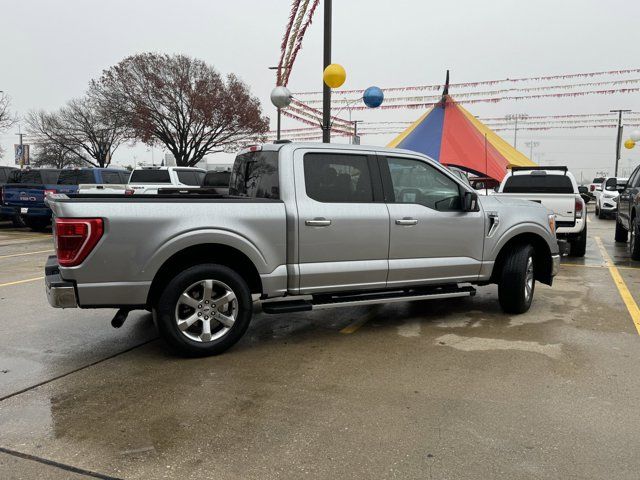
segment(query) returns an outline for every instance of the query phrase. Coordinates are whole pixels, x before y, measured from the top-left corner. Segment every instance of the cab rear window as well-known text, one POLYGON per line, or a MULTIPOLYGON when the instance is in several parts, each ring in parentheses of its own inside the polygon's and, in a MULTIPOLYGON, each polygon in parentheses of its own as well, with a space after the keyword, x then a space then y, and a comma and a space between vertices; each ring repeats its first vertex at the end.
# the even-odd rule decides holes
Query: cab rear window
POLYGON ((63 170, 60 174, 57 182, 58 184, 67 185, 92 184, 96 183, 94 173, 92 170, 63 170))
POLYGON ((48 185, 56 184, 60 172, 57 170, 15 170, 10 173, 7 184, 8 183, 48 185))
POLYGON ((506 181, 503 190, 504 193, 538 193, 561 194, 569 194, 574 193, 571 180, 568 176, 564 175, 528 174, 523 175, 511 175, 506 181))
POLYGON ((151 184, 164 184, 162 183, 171 184, 169 170, 158 170, 150 169, 148 170, 135 170, 133 171, 129 180, 129 183, 136 184, 142 184, 146 183, 151 184))

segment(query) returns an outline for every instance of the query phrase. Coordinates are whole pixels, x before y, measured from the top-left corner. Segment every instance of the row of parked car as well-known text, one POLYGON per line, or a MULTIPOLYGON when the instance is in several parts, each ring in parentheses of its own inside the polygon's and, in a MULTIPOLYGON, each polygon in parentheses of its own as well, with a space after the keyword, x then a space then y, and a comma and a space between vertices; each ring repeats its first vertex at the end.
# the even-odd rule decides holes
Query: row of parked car
POLYGON ((30 169, 20 169, 12 167, 0 166, 0 219, 13 221, 15 226, 25 226, 37 231, 47 229, 51 223, 51 211, 45 201, 47 195, 56 193, 67 194, 81 193, 86 194, 120 194, 125 195, 171 193, 177 193, 186 189, 196 189, 207 187, 208 193, 226 194, 230 172, 208 172, 204 169, 185 167, 141 167, 131 171, 116 168, 30 169))

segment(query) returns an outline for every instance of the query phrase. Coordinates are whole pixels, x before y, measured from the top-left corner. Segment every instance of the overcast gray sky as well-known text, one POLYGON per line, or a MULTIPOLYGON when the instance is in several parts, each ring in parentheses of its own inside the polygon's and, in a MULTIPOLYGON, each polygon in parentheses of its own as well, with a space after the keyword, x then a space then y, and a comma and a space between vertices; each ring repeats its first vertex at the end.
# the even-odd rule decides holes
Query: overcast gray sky
MULTIPOLYGON (((640 66, 640 2, 617 0, 539 0, 535 1, 495 0, 481 3, 476 0, 442 1, 334 0, 333 60, 346 66, 348 78, 344 88, 442 83, 447 67, 452 71, 452 82, 634 68, 640 66)), ((274 118, 268 95, 274 84, 274 74, 266 68, 277 63, 280 43, 290 5, 290 1, 220 0, 147 1, 135 0, 24 0, 2 3, 0 37, 1 52, 0 89, 11 96, 14 109, 20 114, 36 108, 55 109, 84 91, 89 80, 128 55, 145 51, 183 53, 205 60, 223 73, 234 72, 244 79, 262 102, 264 110, 274 118)), ((613 169, 616 130, 600 129, 519 132, 519 143, 534 139, 540 142, 541 163, 568 164, 578 175, 592 176, 599 169, 613 169)), ((613 108, 629 108, 640 112, 640 94, 475 104, 465 107, 478 116, 499 116, 520 111, 533 115, 603 112, 613 108)), ((322 57, 322 8, 319 9, 294 68, 289 85, 293 91, 316 90, 321 87, 322 57)), ((420 110, 357 112, 354 117, 370 120, 413 120, 421 114, 420 110)), ((142 145, 134 148, 121 147, 114 160, 123 164, 151 160, 151 152, 142 145)), ((0 134, 0 141, 7 151, 1 163, 10 164, 16 129, 0 134)), ((640 162, 640 147, 624 152, 622 165, 625 169, 640 162)), ((386 144, 394 135, 363 137, 363 143, 386 144)), ((304 126, 285 118, 283 128, 304 126)), ((510 142, 513 134, 503 133, 510 142)), ((155 150, 156 161, 162 152, 155 150)))

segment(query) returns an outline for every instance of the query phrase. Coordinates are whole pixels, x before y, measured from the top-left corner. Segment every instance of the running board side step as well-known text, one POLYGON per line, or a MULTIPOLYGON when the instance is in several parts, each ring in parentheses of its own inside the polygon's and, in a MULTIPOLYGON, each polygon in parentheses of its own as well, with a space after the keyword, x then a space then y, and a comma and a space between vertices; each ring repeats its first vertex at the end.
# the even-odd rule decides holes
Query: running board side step
POLYGON ((472 286, 460 287, 453 286, 428 289, 422 289, 356 294, 316 295, 310 300, 282 300, 266 301, 262 303, 262 312, 270 314, 276 314, 298 312, 333 308, 392 303, 434 299, 442 299, 471 296, 475 296, 476 290, 472 286))

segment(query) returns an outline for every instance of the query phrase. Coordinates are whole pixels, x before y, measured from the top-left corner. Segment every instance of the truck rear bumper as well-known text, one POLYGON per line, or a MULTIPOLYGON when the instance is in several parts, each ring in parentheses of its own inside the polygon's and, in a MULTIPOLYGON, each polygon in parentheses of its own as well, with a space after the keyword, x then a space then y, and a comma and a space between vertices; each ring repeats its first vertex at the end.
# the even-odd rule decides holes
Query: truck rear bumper
POLYGON ((78 307, 75 285, 71 282, 62 279, 60 275, 59 268, 56 256, 49 256, 45 266, 45 285, 48 302, 52 307, 59 308, 74 308, 78 307))

